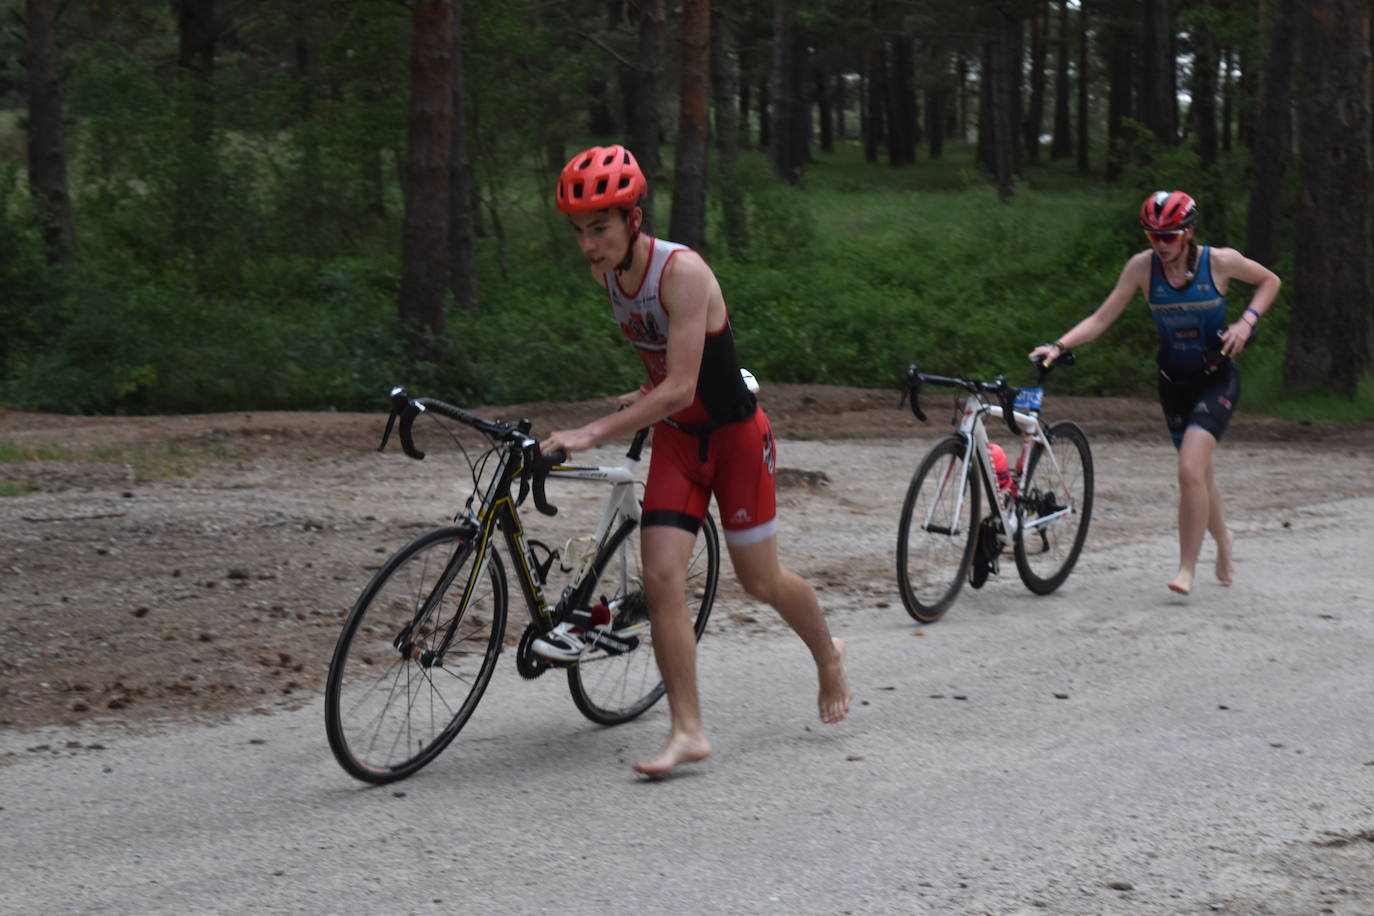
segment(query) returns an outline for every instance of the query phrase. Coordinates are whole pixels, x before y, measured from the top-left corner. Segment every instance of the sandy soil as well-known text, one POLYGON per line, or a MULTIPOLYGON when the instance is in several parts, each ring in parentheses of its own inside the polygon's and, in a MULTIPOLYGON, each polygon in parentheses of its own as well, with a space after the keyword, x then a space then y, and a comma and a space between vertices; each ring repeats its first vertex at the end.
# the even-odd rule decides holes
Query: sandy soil
MULTIPOLYGON (((454 447, 430 440, 433 461, 411 463, 395 448, 376 454, 383 414, 261 412, 170 417, 86 418, 0 411, 0 445, 14 446, 21 459, 0 461, 0 520, 0 726, 15 728, 84 721, 139 726, 191 717, 220 718, 233 713, 297 707, 320 689, 341 618, 382 559, 420 532, 449 518, 469 492, 467 466, 454 447)), ((1241 413, 1224 445, 1225 484, 1237 505, 1295 506, 1314 486, 1368 495, 1374 482, 1339 474, 1341 455, 1369 455, 1374 427, 1287 423, 1241 413), (1276 489, 1264 455, 1272 448, 1311 453, 1314 462, 1337 470, 1310 485, 1297 480, 1276 489)), ((899 405, 896 391, 773 384, 763 398, 780 440, 829 441, 857 471, 891 459, 891 449, 866 449, 866 440, 910 440, 913 467, 928 440, 948 429, 949 397, 926 400, 932 422, 922 427, 899 405)), ((1153 462, 1170 460, 1156 404, 1148 400, 1052 398, 1046 416, 1079 421, 1096 444, 1140 444, 1153 462)), ((887 551, 849 559, 803 546, 786 559, 825 592, 900 610, 887 551)), ((805 505, 809 525, 871 514, 831 473, 791 464, 784 446, 779 477, 783 510, 805 505)), ((1167 526, 1173 493, 1143 492, 1130 496, 1131 459, 1099 467, 1099 506, 1089 547, 1130 537, 1133 520, 1112 506, 1130 498, 1155 504, 1167 526)), ((532 418, 536 433, 585 421, 608 409, 606 401, 476 408, 489 416, 532 418)), ((743 635, 766 625, 727 587, 714 627, 743 635)), ((893 517, 872 520, 884 528, 893 526, 900 491, 889 494, 893 517)))

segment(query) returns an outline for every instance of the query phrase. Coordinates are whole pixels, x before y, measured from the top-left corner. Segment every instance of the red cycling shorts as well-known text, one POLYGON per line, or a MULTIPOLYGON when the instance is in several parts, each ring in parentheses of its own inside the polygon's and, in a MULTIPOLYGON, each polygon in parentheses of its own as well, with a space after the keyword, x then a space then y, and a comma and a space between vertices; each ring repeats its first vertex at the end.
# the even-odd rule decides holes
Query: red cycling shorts
POLYGON ((696 533, 708 510, 710 496, 714 493, 726 544, 745 545, 766 539, 776 533, 776 449, 771 425, 762 409, 756 409, 750 418, 716 428, 710 435, 705 461, 701 461, 701 443, 697 435, 662 424, 655 425, 650 463, 643 504, 643 525, 667 525, 696 533))

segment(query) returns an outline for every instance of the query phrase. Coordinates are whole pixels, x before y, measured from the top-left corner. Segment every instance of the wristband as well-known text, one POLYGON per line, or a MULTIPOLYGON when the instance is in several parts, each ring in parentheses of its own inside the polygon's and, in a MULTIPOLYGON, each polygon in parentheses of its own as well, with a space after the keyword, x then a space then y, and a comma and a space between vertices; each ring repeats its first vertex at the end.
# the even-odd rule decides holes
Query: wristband
POLYGON ((1252 326, 1262 317, 1260 313, 1252 307, 1247 307, 1244 313, 1242 313, 1242 317, 1246 314, 1253 314, 1255 321, 1252 326))
POLYGON ((1058 349, 1061 353, 1069 349, 1067 346, 1062 343, 1062 340, 1056 340, 1052 345, 1058 349))

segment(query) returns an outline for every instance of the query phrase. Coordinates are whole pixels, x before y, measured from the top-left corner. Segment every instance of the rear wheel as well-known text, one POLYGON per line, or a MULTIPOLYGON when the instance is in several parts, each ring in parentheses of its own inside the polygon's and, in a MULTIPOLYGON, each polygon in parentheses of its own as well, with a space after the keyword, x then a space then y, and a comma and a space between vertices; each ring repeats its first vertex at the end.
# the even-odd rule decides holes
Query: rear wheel
POLYGON ((901 512, 897 548, 897 572, 900 593, 909 614, 916 620, 927 623, 937 621, 952 604, 966 580, 974 549, 980 505, 980 493, 976 471, 965 467, 965 443, 959 436, 949 436, 936 443, 923 459, 912 478, 901 512))
MULTIPOLYGON (((620 724, 641 715, 665 694, 655 656, 644 586, 638 526, 622 526, 611 537, 595 561, 592 600, 606 605, 611 613, 614 638, 635 641, 635 648, 618 654, 598 647, 589 648, 568 671, 569 690, 578 709, 590 720, 605 725, 620 724)), ((686 598, 698 641, 707 623, 716 593, 720 559, 719 539, 714 521, 707 514, 697 537, 687 571, 686 598)))
POLYGON ((1062 420, 1046 430, 1053 450, 1052 458, 1043 448, 1036 448, 1032 454, 1024 488, 1018 495, 1017 501, 1020 518, 1014 544, 1014 555, 1018 571, 1025 585, 1036 594, 1049 594, 1061 586, 1073 568, 1081 552, 1088 531, 1093 502, 1094 476, 1092 458, 1086 436, 1076 424, 1062 420))
POLYGON ((357 779, 383 784, 409 776, 434 759, 454 738, 472 714, 490 679, 501 648, 506 618, 506 581, 500 558, 492 551, 484 574, 472 582, 476 552, 467 527, 449 527, 429 531, 389 558, 364 590, 347 619, 335 649, 326 684, 325 713, 329 744, 340 765, 357 779), (473 589, 465 608, 462 595, 471 581, 473 589))

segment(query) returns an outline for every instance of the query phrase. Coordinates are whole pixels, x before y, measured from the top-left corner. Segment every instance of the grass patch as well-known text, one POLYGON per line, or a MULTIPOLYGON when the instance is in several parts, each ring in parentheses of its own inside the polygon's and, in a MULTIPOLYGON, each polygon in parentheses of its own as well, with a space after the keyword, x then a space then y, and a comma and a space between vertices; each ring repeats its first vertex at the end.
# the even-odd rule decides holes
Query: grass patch
POLYGON ((23 446, 0 440, 0 463, 18 463, 54 461, 100 464, 119 464, 131 468, 135 482, 190 476, 206 464, 240 457, 236 452, 222 445, 188 447, 179 443, 171 442, 128 449, 112 446, 97 446, 86 448, 44 445, 38 446, 23 446))
POLYGON ((0 498, 19 496, 34 491, 34 487, 24 483, 17 483, 5 480, 0 480, 0 498))
POLYGON ((1351 399, 1329 392, 1294 391, 1285 385, 1282 376, 1282 353, 1266 353, 1247 360, 1243 368, 1241 409, 1294 421, 1345 422, 1374 422, 1374 372, 1362 376, 1355 398, 1351 399))

